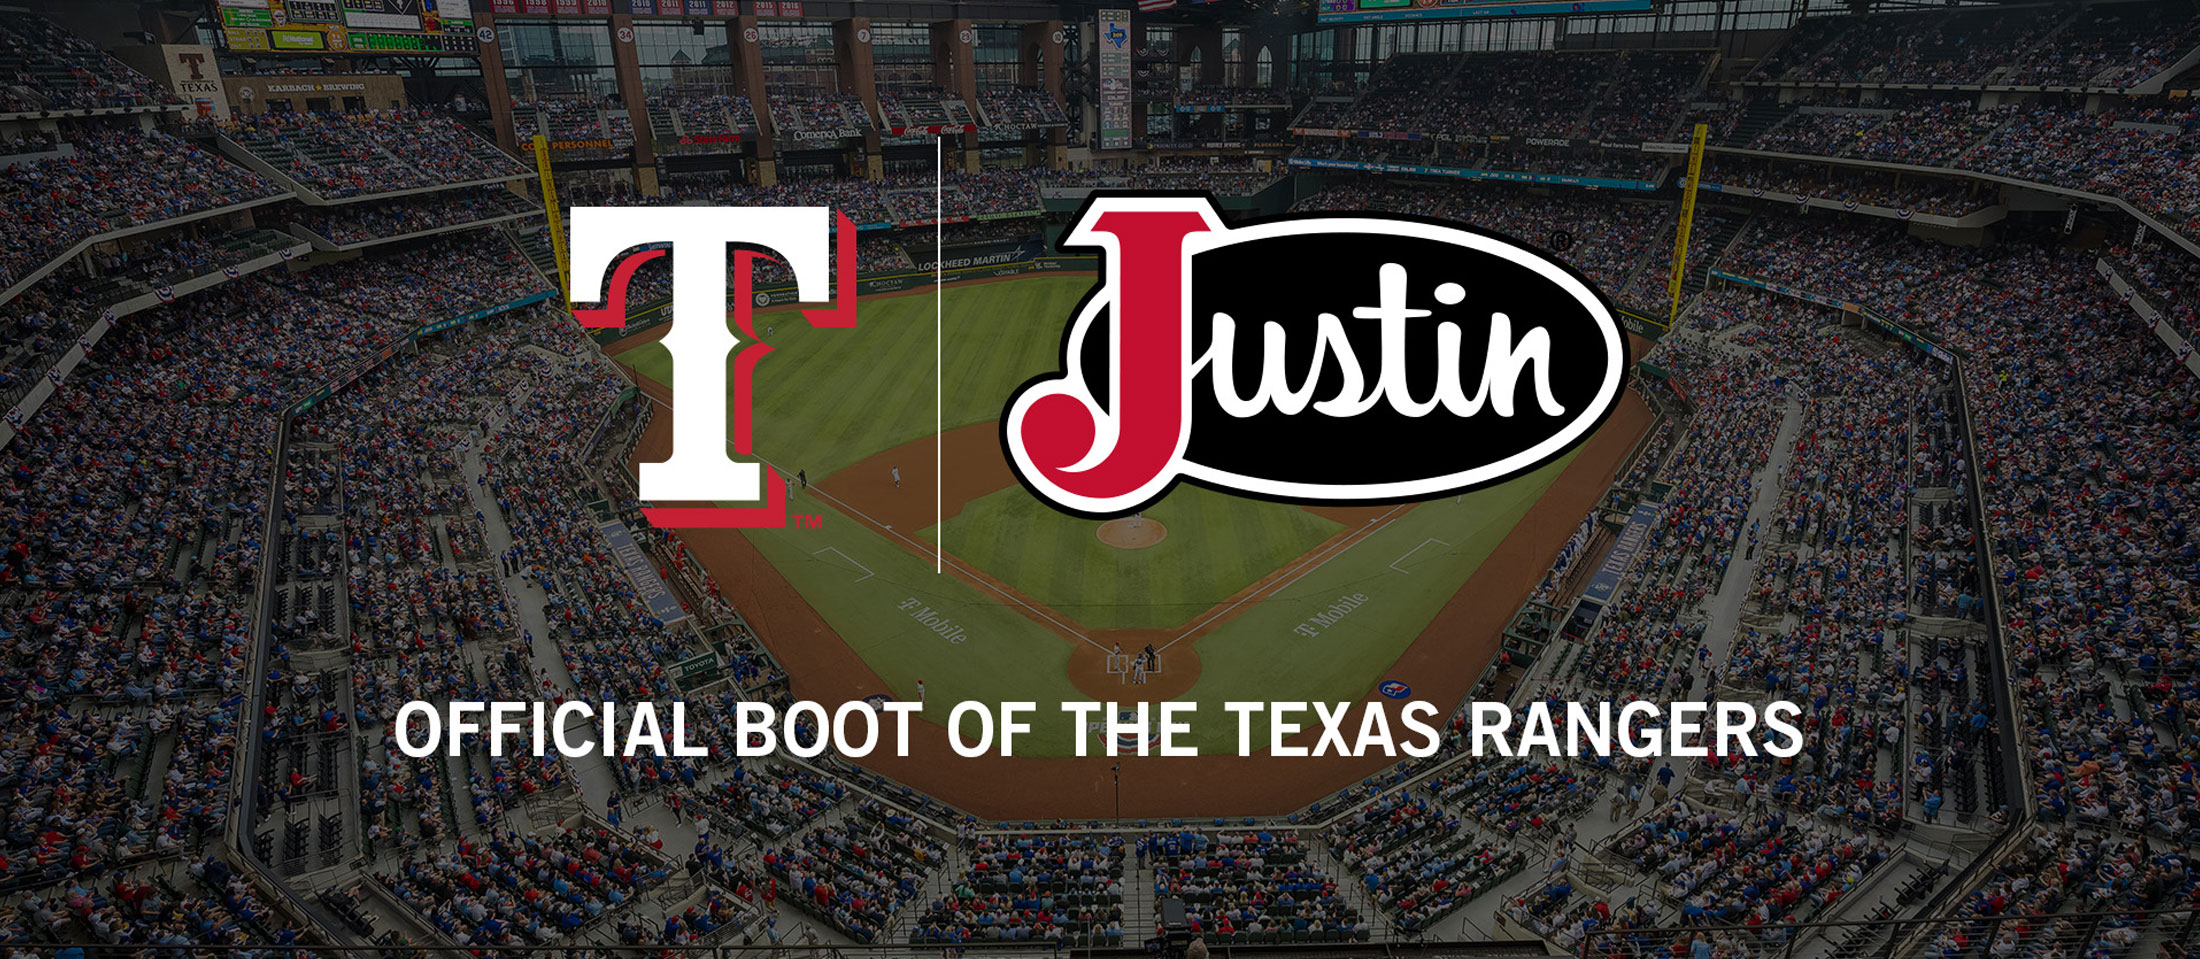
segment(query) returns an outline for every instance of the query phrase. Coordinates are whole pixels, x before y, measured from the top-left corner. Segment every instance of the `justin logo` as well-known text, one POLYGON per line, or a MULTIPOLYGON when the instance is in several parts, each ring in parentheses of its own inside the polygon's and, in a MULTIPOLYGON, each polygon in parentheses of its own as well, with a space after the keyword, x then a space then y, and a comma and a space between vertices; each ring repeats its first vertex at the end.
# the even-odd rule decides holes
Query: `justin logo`
POLYGON ((1204 195, 1095 194, 1064 238, 1064 247, 1097 249, 1104 262, 1101 282, 1082 303, 1065 336, 1061 372, 1031 379, 1012 396, 1002 422, 1004 448, 1017 475, 1036 495, 1065 512, 1102 518, 1144 509, 1182 478, 1217 489, 1282 501, 1370 503, 1425 499, 1493 484, 1551 462, 1585 439, 1614 408, 1629 361, 1625 339, 1604 297, 1570 268, 1500 236, 1424 219, 1368 215, 1291 217, 1229 229, 1204 195))
POLYGON ((759 507, 650 507, 642 511, 651 524, 666 528, 719 527, 774 528, 786 525, 785 490, 774 471, 760 463, 733 458, 752 454, 754 368, 773 348, 755 340, 751 288, 754 248, 734 251, 733 313, 738 336, 725 325, 729 245, 767 249, 789 267, 803 303, 828 300, 835 258, 840 266, 834 308, 802 310, 812 327, 855 326, 855 228, 848 218, 825 207, 700 208, 578 207, 572 210, 571 279, 574 291, 603 289, 604 274, 617 261, 603 307, 573 310, 582 327, 619 328, 626 324, 628 287, 641 264, 673 252, 673 328, 662 341, 672 357, 675 407, 672 454, 665 462, 640 464, 638 497, 645 502, 763 501, 759 507))

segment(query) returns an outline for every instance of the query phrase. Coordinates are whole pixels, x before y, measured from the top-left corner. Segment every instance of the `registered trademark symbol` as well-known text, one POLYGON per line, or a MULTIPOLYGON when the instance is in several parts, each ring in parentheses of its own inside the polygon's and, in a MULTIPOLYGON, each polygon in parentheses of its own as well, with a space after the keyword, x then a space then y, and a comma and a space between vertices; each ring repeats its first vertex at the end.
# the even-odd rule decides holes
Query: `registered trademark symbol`
POLYGON ((1569 231, 1560 230, 1553 234, 1550 241, 1550 248, 1555 252, 1563 253, 1569 251, 1575 243, 1573 235, 1569 231))

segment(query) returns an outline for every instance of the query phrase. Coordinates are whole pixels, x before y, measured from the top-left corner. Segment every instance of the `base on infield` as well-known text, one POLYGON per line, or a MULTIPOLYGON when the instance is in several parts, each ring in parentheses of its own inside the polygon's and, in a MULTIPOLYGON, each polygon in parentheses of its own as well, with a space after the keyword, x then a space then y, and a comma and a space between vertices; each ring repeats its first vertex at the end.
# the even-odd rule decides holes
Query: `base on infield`
POLYGON ((1166 527, 1158 521, 1136 517, 1129 517, 1105 521, 1096 529, 1099 540, 1106 545, 1121 549, 1142 549, 1156 545, 1165 539, 1167 534, 1166 527))

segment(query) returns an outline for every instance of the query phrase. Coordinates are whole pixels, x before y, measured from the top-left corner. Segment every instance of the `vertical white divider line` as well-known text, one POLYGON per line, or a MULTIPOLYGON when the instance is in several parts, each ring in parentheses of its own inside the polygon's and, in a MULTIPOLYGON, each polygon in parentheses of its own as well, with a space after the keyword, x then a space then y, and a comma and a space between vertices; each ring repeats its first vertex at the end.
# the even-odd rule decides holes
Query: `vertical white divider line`
POLYGON ((943 347, 943 295, 944 145, 943 136, 935 134, 935 238, 934 261, 935 287, 935 574, 944 574, 943 466, 943 390, 944 370, 943 347))

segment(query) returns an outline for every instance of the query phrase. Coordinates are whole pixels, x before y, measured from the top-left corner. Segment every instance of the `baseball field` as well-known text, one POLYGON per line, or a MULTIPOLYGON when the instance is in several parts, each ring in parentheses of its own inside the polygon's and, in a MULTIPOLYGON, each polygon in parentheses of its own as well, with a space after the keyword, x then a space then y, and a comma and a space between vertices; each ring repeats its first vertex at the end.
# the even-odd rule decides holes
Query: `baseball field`
MULTIPOLYGON (((1501 630, 1648 422, 1648 411, 1631 395, 1597 437, 1571 455, 1509 483, 1421 504, 1329 509, 1262 502, 1184 485, 1136 519, 1104 524, 1055 512, 1017 485, 1003 458, 996 422, 1013 387, 1055 367, 1064 323, 1093 280, 1089 275, 1049 275, 948 285, 936 308, 929 290, 863 299, 856 329, 813 329, 789 309, 758 313, 755 327, 774 351, 757 366, 755 452, 788 477, 803 472, 811 485, 790 498, 790 512, 819 519, 772 531, 686 531, 683 536, 792 675, 796 696, 830 702, 878 694, 914 700, 923 681, 927 720, 942 724, 953 701, 1034 701, 1042 705, 1012 764, 1071 756, 1073 726, 1052 704, 1073 700, 1188 700, 1201 704, 1191 739, 1205 753, 1235 753, 1238 730, 1222 703, 1241 699, 1367 703, 1384 680, 1399 680, 1449 710, 1493 657, 1501 630), (1109 654, 1157 648, 1161 669, 1134 686, 1109 654)), ((931 766, 882 760, 874 766, 987 814, 1013 814, 1015 794, 1041 766, 1015 769, 1005 790, 959 760, 946 778, 931 766)), ((610 347, 654 401, 669 403, 672 365, 657 328, 610 347)), ((1356 760, 1291 762, 1283 793, 1250 789, 1267 803, 1308 801, 1351 781, 1356 760)), ((633 460, 662 460, 670 443, 670 410, 659 409, 633 460)), ((1169 799, 1125 797, 1125 808, 1167 812, 1169 799)), ((1236 756, 1142 762, 1235 764, 1236 756)), ((1062 759, 1054 775, 1072 774, 1086 760, 1062 759)), ((1202 777, 1182 768, 1160 778, 1190 782, 1202 777)))

